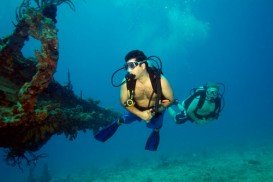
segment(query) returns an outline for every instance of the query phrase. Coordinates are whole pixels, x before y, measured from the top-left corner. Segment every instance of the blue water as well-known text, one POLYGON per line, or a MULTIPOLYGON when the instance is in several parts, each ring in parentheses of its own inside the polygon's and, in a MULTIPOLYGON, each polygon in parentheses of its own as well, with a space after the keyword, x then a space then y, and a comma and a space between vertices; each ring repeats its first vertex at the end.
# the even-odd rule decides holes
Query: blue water
MULTIPOLYGON (((130 125, 122 126, 113 138, 105 143, 99 143, 93 139, 91 132, 81 133, 75 141, 69 141, 63 136, 54 136, 38 153, 47 153, 48 157, 39 161, 37 171, 46 163, 53 174, 67 174, 84 169, 109 167, 124 159, 138 159, 156 160, 159 155, 172 155, 187 151, 193 151, 225 145, 236 144, 273 142, 273 118, 272 114, 273 94, 272 74, 273 70, 273 1, 269 0, 187 0, 183 1, 143 0, 136 1, 130 0, 95 0, 91 1, 75 1, 76 11, 74 12, 66 5, 61 5, 58 10, 57 24, 60 47, 60 55, 57 71, 53 77, 62 84, 67 84, 67 70, 70 70, 73 87, 76 95, 83 91, 84 98, 92 97, 101 101, 100 106, 111 108, 117 111, 125 112, 119 103, 119 89, 112 87, 110 81, 112 73, 123 65, 125 53, 134 49, 142 49, 148 56, 157 55, 162 59, 164 75, 168 78, 172 86, 176 98, 183 99, 187 97, 190 89, 210 81, 222 82, 226 85, 225 100, 225 107, 219 120, 202 127, 189 123, 182 125, 176 125, 166 113, 164 125, 161 131, 161 142, 157 153, 144 151, 144 145, 150 132, 144 123, 135 123, 130 125)), ((0 37, 7 35, 13 31, 12 21, 15 21, 15 7, 20 4, 19 0, 2 1, 0 3, 0 37)), ((22 172, 18 169, 7 166, 1 160, 0 165, 0 177, 6 181, 23 181, 28 175, 28 168, 22 172)), ((39 43, 32 39, 24 49, 24 54, 28 56, 33 55, 33 50, 39 48, 39 43)))

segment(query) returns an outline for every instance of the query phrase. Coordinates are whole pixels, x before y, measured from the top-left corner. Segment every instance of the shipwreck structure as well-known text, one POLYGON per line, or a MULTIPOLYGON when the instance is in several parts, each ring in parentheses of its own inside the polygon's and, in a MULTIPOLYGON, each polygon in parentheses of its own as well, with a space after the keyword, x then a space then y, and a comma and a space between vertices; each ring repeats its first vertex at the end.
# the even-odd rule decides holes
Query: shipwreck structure
POLYGON ((91 99, 85 100, 75 95, 72 90, 71 82, 69 80, 68 85, 62 86, 52 78, 55 71, 59 55, 57 30, 56 26, 57 20, 56 21, 57 7, 63 3, 67 3, 73 10, 74 6, 70 0, 29 0, 23 0, 22 4, 18 7, 16 15, 17 21, 15 25, 15 29, 12 34, 0 39, 0 142, 0 147, 7 149, 6 160, 12 165, 17 165, 21 163, 21 159, 25 159, 30 163, 38 158, 32 153, 37 151, 55 134, 65 134, 66 137, 71 140, 75 139, 78 131, 84 131, 88 130, 97 131, 99 128, 107 125, 119 116, 119 113, 103 108, 98 105, 99 102, 91 99), (35 58, 28 58, 24 57, 21 51, 30 36, 41 42, 41 49, 35 52, 35 58))

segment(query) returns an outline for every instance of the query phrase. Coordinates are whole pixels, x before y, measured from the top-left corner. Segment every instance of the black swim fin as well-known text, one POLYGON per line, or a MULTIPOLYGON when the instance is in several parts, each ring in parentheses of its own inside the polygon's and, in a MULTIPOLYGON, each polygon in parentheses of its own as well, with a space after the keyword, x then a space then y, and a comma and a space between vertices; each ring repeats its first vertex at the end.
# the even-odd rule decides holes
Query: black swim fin
POLYGON ((153 130, 153 131, 150 135, 146 143, 145 150, 156 151, 158 147, 160 140, 159 130, 153 130))
POLYGON ((114 122, 110 125, 104 128, 94 135, 94 138, 99 141, 104 142, 113 136, 114 134, 117 130, 120 125, 116 120, 115 122, 114 122))

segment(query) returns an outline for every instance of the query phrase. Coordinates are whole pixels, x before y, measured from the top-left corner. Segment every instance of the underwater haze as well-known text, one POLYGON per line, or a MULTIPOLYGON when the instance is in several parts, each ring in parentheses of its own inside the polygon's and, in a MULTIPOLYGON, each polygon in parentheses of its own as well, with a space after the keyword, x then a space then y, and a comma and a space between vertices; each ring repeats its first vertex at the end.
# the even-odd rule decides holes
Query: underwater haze
MULTIPOLYGON (((3 159, 0 163, 0 182, 30 181, 30 173, 39 181, 44 165, 48 166, 52 181, 216 181, 273 181, 273 83, 272 79, 273 67, 273 0, 168 0, 79 0, 74 2, 76 9, 74 13, 65 3, 58 7, 57 25, 60 48, 60 54, 57 70, 53 77, 63 85, 67 83, 67 70, 70 70, 73 89, 77 96, 83 90, 83 97, 100 100, 100 106, 113 109, 122 113, 126 111, 119 104, 119 89, 111 85, 112 73, 124 65, 124 56, 130 51, 136 49, 143 50, 147 56, 156 55, 162 59, 164 76, 168 79, 173 89, 175 97, 182 100, 188 96, 191 89, 204 84, 209 81, 225 83, 225 106, 218 120, 203 126, 199 126, 189 122, 182 125, 175 124, 172 118, 166 113, 160 135, 161 139, 158 151, 152 152, 144 150, 145 143, 151 131, 143 122, 136 122, 129 125, 122 125, 114 136, 108 142, 100 143, 94 139, 92 131, 79 134, 76 140, 70 141, 63 136, 54 136, 36 153, 45 153, 49 156, 39 160, 36 167, 23 166, 23 171, 16 167, 7 166, 3 159)), ((16 7, 20 4, 21 0, 0 0, 0 37, 11 34, 14 29, 16 7)), ((24 56, 31 56, 40 45, 36 40, 31 39, 24 48, 24 56)), ((114 80, 119 83, 122 74, 114 80)), ((1 156, 4 160, 4 150, 1 148, 1 156)))

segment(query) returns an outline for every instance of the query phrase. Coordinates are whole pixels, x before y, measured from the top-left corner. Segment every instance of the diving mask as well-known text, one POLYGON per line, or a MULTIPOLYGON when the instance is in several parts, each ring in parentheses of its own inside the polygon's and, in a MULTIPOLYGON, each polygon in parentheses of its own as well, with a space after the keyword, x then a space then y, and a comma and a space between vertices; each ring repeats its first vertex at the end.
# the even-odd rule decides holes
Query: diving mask
POLYGON ((217 88, 208 88, 206 92, 206 95, 209 100, 211 100, 212 98, 212 100, 217 98, 219 94, 219 93, 217 88))
POLYGON ((146 61, 143 61, 139 62, 135 61, 133 62, 127 62, 124 66, 124 67, 129 73, 131 71, 136 67, 146 61))

